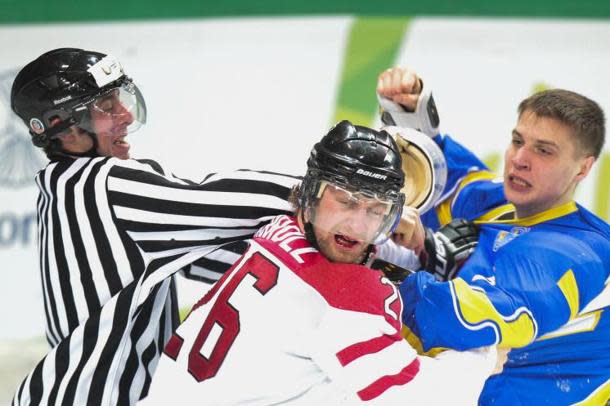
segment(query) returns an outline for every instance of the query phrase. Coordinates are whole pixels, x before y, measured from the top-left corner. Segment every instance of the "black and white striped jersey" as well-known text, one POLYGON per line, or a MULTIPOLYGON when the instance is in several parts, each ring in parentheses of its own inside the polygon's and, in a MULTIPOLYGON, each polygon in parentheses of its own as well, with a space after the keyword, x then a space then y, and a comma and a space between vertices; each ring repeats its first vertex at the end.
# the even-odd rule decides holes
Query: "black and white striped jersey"
POLYGON ((287 199, 290 190, 300 179, 274 173, 243 170, 224 175, 210 174, 199 184, 175 177, 154 161, 120 160, 113 158, 82 158, 51 163, 35 177, 41 192, 37 203, 40 264, 47 324, 47 340, 55 348, 23 383, 14 402, 18 404, 79 404, 74 396, 86 396, 77 390, 94 370, 87 399, 94 404, 103 403, 105 394, 96 393, 96 389, 107 391, 108 380, 129 390, 120 392, 122 399, 108 398, 111 404, 137 400, 150 377, 159 353, 177 321, 175 290, 171 275, 206 254, 211 256, 214 265, 205 264, 205 279, 214 280, 225 270, 234 253, 230 249, 209 254, 219 246, 248 238, 274 215, 292 211, 287 199), (145 280, 149 280, 145 294, 141 287, 145 280))

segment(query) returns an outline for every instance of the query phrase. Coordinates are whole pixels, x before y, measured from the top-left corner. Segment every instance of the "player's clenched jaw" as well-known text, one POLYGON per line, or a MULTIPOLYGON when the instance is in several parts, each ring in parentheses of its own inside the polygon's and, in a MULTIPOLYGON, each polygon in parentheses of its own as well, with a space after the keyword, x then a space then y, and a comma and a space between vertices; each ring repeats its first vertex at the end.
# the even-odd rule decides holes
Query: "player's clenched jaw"
POLYGON ((515 205, 519 217, 527 217, 566 203, 573 199, 576 186, 588 173, 594 161, 593 156, 588 156, 580 150, 570 127, 552 118, 538 116, 530 111, 524 111, 519 118, 517 125, 513 131, 510 145, 505 154, 504 187, 506 198, 515 205))

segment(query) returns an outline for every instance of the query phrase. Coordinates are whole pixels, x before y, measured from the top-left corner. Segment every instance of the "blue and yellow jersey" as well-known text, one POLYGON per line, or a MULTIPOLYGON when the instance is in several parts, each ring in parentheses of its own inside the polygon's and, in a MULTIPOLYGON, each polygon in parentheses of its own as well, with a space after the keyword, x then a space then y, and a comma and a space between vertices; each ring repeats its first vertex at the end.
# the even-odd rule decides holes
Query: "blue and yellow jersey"
POLYGON ((452 282, 436 282, 430 274, 420 272, 407 279, 400 288, 405 306, 403 322, 420 341, 423 351, 432 351, 439 347, 466 349, 495 344, 512 349, 503 373, 489 379, 480 398, 480 404, 525 405, 603 405, 610 396, 610 310, 610 226, 576 203, 571 202, 528 218, 513 219, 513 206, 505 201, 502 184, 486 174, 485 167, 468 152, 463 163, 453 165, 465 149, 446 136, 441 145, 447 154, 450 177, 446 200, 432 213, 427 213, 423 222, 433 227, 459 217, 478 221, 481 227, 479 246, 452 282))

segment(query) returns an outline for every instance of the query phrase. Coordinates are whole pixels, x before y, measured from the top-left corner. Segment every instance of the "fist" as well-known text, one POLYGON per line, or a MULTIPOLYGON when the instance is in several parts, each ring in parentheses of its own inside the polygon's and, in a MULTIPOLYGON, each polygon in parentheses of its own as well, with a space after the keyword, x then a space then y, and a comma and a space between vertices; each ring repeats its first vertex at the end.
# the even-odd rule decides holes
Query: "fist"
POLYGON ((412 112, 416 110, 417 103, 423 87, 422 82, 418 75, 413 71, 406 68, 396 67, 385 70, 379 75, 378 79, 377 92, 379 96, 389 99, 401 105, 407 110, 412 112))
POLYGON ((413 250, 418 256, 424 248, 425 230, 423 226, 417 209, 409 206, 404 206, 400 222, 397 227, 392 236, 392 240, 397 244, 413 250))

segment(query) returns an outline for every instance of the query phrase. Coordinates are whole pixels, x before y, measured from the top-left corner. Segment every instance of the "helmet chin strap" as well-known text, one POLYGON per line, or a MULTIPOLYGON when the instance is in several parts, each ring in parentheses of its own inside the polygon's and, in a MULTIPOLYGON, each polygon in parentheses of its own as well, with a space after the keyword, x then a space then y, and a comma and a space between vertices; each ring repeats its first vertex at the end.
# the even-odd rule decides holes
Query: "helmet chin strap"
POLYGON ((92 157, 90 158, 100 157, 101 155, 97 152, 99 144, 98 142, 97 135, 94 133, 81 129, 84 132, 90 137, 93 143, 92 147, 89 150, 79 153, 70 152, 70 153, 63 151, 65 155, 71 157, 92 157))
POLYGON ((369 244, 365 252, 365 254, 362 261, 359 264, 367 266, 367 264, 371 258, 372 255, 374 251, 375 245, 373 244, 369 244))
POLYGON ((59 157, 70 158, 78 157, 79 158, 84 157, 88 157, 93 158, 102 156, 97 152, 98 145, 97 138, 93 133, 87 132, 93 141, 93 146, 88 150, 80 153, 74 152, 68 152, 63 150, 58 151, 54 154, 59 157))
POLYGON ((76 153, 78 152, 68 152, 62 149, 56 149, 51 152, 52 159, 63 160, 68 159, 73 160, 76 156, 76 158, 87 157, 93 158, 101 156, 97 152, 97 141, 95 137, 91 137, 94 141, 94 145, 88 150, 84 152, 76 153))
MULTIPOLYGON (((304 210, 300 210, 300 214, 304 229, 304 234, 309 243, 317 250, 321 252, 317 239, 314 232, 312 223, 308 221, 305 221, 304 214, 303 215, 304 210)), ((370 259, 375 247, 373 244, 369 244, 366 249, 363 258, 359 263, 361 265, 366 265, 370 259)))
POLYGON ((316 237, 314 232, 312 223, 308 221, 305 220, 304 215, 304 209, 301 209, 299 214, 300 214, 302 225, 303 223, 305 237, 308 241, 316 250, 320 251, 320 248, 316 237))
MULTIPOLYGON (((97 152, 99 144, 96 134, 79 127, 79 130, 87 134, 91 139, 93 143, 92 147, 88 150, 80 153, 74 152, 69 152, 62 149, 53 151, 53 155, 59 158, 86 157, 97 157, 101 156, 97 152)), ((75 118, 71 118, 63 122, 60 122, 49 129, 45 138, 36 139, 36 134, 31 132, 34 144, 40 147, 44 147, 53 138, 57 138, 58 134, 76 124, 75 118)))

